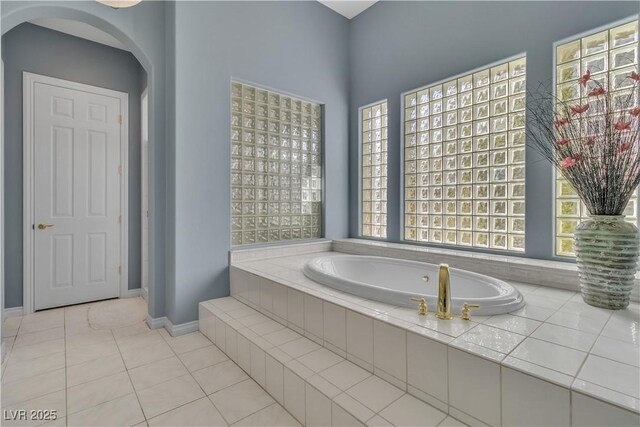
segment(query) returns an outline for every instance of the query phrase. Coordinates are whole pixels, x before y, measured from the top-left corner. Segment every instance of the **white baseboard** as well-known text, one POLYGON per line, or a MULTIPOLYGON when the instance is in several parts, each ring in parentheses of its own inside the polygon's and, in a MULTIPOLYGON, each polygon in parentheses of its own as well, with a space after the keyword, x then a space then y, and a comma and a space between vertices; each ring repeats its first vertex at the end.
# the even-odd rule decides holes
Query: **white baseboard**
POLYGON ((4 308, 3 311, 3 317, 4 319, 12 317, 21 316, 25 313, 23 313, 23 308, 21 305, 20 307, 4 308))
POLYGON ((158 329, 163 328, 168 320, 166 317, 154 318, 149 317, 151 316, 147 316, 146 322, 150 329, 158 329))
POLYGON ((168 329, 165 325, 165 327, 172 336, 178 336, 198 331, 199 329, 199 320, 194 321, 176 325, 170 324, 172 323, 168 321, 166 322, 170 325, 168 329))
POLYGON ((172 336, 178 336, 194 332, 199 330, 199 322, 198 320, 181 324, 175 325, 166 317, 155 318, 147 317, 146 323, 151 329, 155 329, 164 328, 172 336))
POLYGON ((139 297, 142 295, 142 291, 141 288, 136 288, 138 289, 129 289, 126 294, 125 297, 126 298, 132 298, 139 297))
POLYGON ((144 288, 141 288, 141 294, 142 298, 146 301, 148 301, 148 289, 144 288))

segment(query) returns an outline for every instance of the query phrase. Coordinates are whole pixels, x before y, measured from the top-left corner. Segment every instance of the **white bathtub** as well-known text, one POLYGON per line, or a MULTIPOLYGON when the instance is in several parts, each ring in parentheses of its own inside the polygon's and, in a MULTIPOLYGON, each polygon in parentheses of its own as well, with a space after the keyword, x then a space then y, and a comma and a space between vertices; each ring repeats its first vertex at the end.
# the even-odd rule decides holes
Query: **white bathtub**
MULTIPOLYGON (((305 275, 315 281, 327 286, 365 298, 398 306, 418 307, 410 298, 424 296, 432 313, 436 310, 438 291, 438 265, 381 257, 349 255, 320 256, 308 262, 304 269, 305 275), (426 275, 430 278, 426 284, 421 278, 426 275)), ((480 308, 472 312, 477 315, 492 315, 508 313, 520 309, 524 304, 524 298, 517 289, 505 282, 488 276, 452 268, 450 268, 450 283, 452 307, 452 314, 459 315, 463 303, 479 304, 480 308)))

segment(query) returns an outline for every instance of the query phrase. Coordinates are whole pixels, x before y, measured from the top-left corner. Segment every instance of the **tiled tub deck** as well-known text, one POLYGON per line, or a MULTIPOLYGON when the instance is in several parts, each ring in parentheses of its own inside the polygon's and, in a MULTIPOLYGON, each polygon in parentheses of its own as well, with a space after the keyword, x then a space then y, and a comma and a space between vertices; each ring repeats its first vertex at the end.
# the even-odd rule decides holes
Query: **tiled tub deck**
MULTIPOLYGON (((252 378, 303 425, 314 426, 395 426, 464 427, 463 423, 364 369, 231 297, 224 297, 200 303, 200 329, 252 378)), ((243 395, 238 395, 238 399, 245 399, 243 395)))
POLYGON ((595 308, 584 304, 576 292, 541 286, 512 282, 525 296, 527 305, 519 311, 506 315, 447 321, 438 320, 431 314, 426 318, 417 315, 417 311, 366 300, 328 288, 306 278, 301 270, 308 260, 321 255, 331 256, 331 242, 286 248, 240 252, 231 254, 231 294, 236 299, 427 403, 469 424, 510 425, 640 425, 640 306, 634 302, 627 310, 615 312, 595 308))

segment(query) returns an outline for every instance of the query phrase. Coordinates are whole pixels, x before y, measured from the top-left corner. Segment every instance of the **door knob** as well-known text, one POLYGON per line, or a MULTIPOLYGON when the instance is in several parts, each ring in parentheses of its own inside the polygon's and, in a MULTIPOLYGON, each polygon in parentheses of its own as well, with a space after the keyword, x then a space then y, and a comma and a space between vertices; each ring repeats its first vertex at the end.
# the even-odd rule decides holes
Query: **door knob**
POLYGON ((54 227, 54 224, 42 224, 42 223, 38 225, 38 229, 40 230, 44 230, 51 227, 54 227))

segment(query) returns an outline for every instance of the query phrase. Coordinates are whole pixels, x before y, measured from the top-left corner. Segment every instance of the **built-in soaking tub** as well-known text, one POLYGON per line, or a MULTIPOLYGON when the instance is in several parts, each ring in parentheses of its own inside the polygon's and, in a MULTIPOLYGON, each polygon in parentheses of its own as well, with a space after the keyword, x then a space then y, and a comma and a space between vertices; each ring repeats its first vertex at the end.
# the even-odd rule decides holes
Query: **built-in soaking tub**
MULTIPOLYGON (((308 262, 304 269, 305 275, 311 279, 324 285, 365 298, 398 306, 415 307, 416 303, 411 301, 411 297, 423 297, 427 301, 430 311, 435 311, 437 305, 439 265, 390 258, 352 255, 319 256, 308 262), (428 277, 425 284, 424 276, 428 277)), ((462 270, 450 268, 450 281, 452 308, 452 313, 459 314, 463 303, 479 304, 480 308, 473 312, 478 315, 491 315, 508 313, 520 309, 524 304, 524 300, 519 291, 506 282, 484 275, 462 270)))

